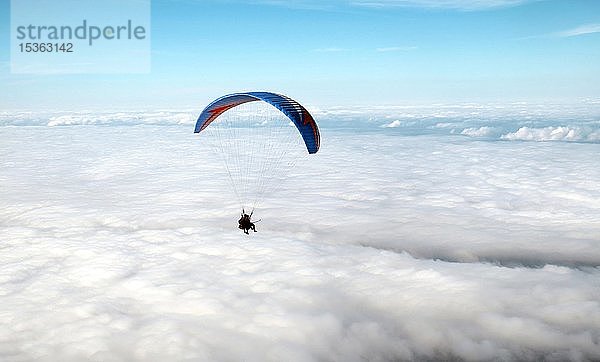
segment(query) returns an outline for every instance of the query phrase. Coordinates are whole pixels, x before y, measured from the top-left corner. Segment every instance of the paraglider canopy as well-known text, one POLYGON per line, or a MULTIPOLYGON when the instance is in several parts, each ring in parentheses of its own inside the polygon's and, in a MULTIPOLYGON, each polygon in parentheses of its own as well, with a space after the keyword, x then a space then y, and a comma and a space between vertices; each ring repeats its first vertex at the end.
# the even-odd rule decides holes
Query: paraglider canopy
POLYGON ((312 116, 302 105, 288 97, 274 93, 266 92, 247 92, 230 94, 219 98, 208 105, 200 115, 195 126, 195 133, 199 133, 205 129, 216 119, 222 114, 230 109, 245 103, 256 101, 262 101, 270 104, 287 116, 293 123, 301 134, 307 149, 310 154, 314 154, 319 150, 320 144, 320 136, 318 127, 312 116))
MULTIPOLYGON (((253 210, 262 202, 264 198, 271 195, 284 184, 290 171, 299 163, 320 150, 320 136, 318 127, 312 115, 299 103, 283 95, 267 92, 246 92, 226 95, 213 101, 200 113, 193 132, 202 134, 203 146, 212 146, 215 154, 222 159, 224 167, 242 209, 253 210)), ((292 189, 299 185, 293 184, 292 189)))

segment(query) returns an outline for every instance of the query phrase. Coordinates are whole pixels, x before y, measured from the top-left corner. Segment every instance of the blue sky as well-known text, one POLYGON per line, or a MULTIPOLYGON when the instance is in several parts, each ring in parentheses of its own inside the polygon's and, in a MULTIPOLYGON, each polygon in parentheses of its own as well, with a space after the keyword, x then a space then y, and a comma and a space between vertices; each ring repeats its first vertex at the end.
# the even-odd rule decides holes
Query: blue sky
POLYGON ((288 94, 316 106, 373 105, 447 102, 465 102, 550 101, 570 102, 600 97, 600 2, 592 0, 546 1, 492 0, 410 0, 234 1, 156 0, 152 2, 152 73, 139 75, 25 75, 9 74, 9 1, 3 0, 0 11, 0 108, 5 109, 33 109, 39 107, 63 110, 127 108, 157 108, 194 107, 227 92, 246 90, 270 90, 288 94))

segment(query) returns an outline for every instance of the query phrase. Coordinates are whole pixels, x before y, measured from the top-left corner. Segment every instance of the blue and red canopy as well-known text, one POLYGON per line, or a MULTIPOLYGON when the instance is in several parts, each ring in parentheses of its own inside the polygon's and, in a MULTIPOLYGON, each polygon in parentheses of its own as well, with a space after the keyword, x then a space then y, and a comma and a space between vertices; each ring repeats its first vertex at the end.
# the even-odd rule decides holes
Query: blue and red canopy
POLYGON ((263 101, 270 104, 286 115, 294 124, 300 133, 310 154, 316 153, 319 149, 320 145, 320 136, 318 127, 312 115, 301 105, 297 102, 285 96, 268 92, 247 92, 230 94, 219 98, 208 105, 200 115, 195 126, 195 133, 199 133, 207 127, 222 114, 228 110, 242 104, 255 101, 263 101))

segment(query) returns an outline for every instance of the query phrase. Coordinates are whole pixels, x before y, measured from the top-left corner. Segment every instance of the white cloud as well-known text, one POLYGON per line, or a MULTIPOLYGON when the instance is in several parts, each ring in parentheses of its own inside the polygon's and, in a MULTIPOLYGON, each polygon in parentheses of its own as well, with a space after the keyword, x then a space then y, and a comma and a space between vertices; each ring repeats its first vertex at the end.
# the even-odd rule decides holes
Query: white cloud
POLYGON ((556 36, 563 37, 571 37, 585 35, 589 34, 600 33, 600 24, 585 24, 574 28, 556 33, 555 34, 556 36))
POLYGON ((190 126, 115 124, 62 127, 2 127, 0 187, 0 310, 4 324, 0 332, 0 354, 9 360, 284 360, 297 361, 336 360, 480 359, 600 360, 600 315, 599 266, 600 173, 596 144, 517 142, 481 142, 445 134, 407 136, 377 127, 365 133, 322 127, 322 150, 295 170, 278 194, 271 195, 257 212, 259 232, 247 237, 236 228, 237 207, 220 162, 201 135, 194 135, 190 126))
POLYGON ((52 126, 104 125, 187 125, 194 124, 197 118, 197 114, 192 111, 178 111, 161 110, 157 111, 142 111, 106 112, 102 113, 89 111, 36 113, 22 111, 16 112, 8 112, 0 113, 0 126, 11 125, 52 126))
POLYGON ((467 128, 462 131, 461 132, 462 135, 466 135, 472 137, 489 137, 493 135, 495 130, 491 127, 484 126, 482 127, 475 127, 467 128))
POLYGON ((542 128, 521 127, 515 132, 509 133, 501 136, 502 139, 509 140, 545 141, 573 141, 596 142, 600 141, 600 129, 561 126, 555 127, 550 126, 542 128))
POLYGON ((488 122, 503 122, 503 127, 512 127, 520 122, 547 121, 553 123, 563 119, 570 119, 572 123, 584 122, 600 122, 600 101, 596 99, 591 99, 568 103, 528 103, 524 102, 476 104, 472 103, 456 104, 405 104, 382 106, 331 107, 324 109, 314 109, 315 114, 322 118, 333 117, 337 119, 347 119, 360 120, 385 118, 400 119, 422 119, 424 124, 433 118, 440 118, 453 119, 472 128, 476 125, 467 125, 471 122, 479 123, 476 126, 489 126, 488 122))
MULTIPOLYGON (((542 141, 551 140, 565 142, 585 142, 600 143, 600 102, 594 98, 579 103, 569 104, 531 104, 525 103, 503 104, 458 104, 406 105, 367 107, 362 106, 350 107, 332 107, 324 109, 310 109, 325 127, 340 127, 366 129, 382 127, 399 134, 443 134, 454 135, 459 134, 475 137, 484 137, 489 139, 542 141)), ((46 126, 119 125, 123 126, 142 125, 162 125, 166 126, 193 125, 200 110, 176 110, 101 112, 82 111, 78 112, 50 112, 42 113, 22 111, 0 111, 0 126, 46 126)), ((254 114, 250 110, 248 115, 254 114)))
POLYGON ((402 126, 402 122, 399 120, 395 120, 391 122, 382 126, 382 127, 387 128, 395 128, 400 127, 402 126))

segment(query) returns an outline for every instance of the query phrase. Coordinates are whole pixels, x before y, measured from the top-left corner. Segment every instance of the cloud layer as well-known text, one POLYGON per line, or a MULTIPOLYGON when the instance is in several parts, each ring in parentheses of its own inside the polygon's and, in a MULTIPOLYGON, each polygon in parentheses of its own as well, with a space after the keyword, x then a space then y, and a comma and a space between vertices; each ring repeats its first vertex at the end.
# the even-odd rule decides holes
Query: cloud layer
MULTIPOLYGON (((372 130, 380 128, 394 128, 394 132, 399 135, 460 135, 489 140, 518 141, 555 141, 596 143, 600 141, 600 99, 587 99, 574 103, 567 104, 555 103, 530 103, 520 102, 504 104, 476 104, 472 103, 458 104, 410 105, 365 107, 333 107, 325 108, 309 107, 313 115, 318 118, 322 127, 335 129, 372 130)), ((43 113, 23 112, 0 112, 0 126, 47 126, 56 127, 89 125, 112 126, 129 126, 158 125, 164 126, 183 125, 194 125, 199 110, 158 110, 160 111, 85 112, 47 112, 43 113)))
POLYGON ((189 125, 177 126, 177 116, 170 125, 150 124, 143 118, 135 126, 102 124, 60 127, 2 127, 0 178, 0 228, 3 241, 0 268, 0 354, 3 360, 224 360, 273 361, 449 359, 482 360, 596 360, 600 358, 600 239, 600 170, 597 143, 498 142, 448 133, 408 134, 399 127, 387 130, 377 118, 365 131, 323 126, 321 152, 297 167, 282 188, 257 211, 259 232, 248 237, 235 228, 239 211, 218 158, 189 125))

